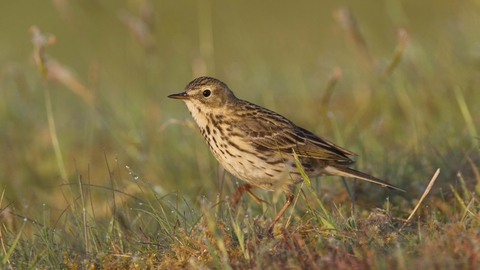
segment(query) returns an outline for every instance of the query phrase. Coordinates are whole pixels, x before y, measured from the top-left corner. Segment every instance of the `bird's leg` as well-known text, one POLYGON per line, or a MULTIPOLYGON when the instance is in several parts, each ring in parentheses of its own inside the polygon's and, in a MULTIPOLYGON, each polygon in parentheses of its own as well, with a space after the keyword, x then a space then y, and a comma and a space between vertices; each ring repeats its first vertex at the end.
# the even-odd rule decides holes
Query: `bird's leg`
POLYGON ((249 190, 257 187, 255 186, 250 184, 246 184, 238 187, 237 188, 232 196, 233 208, 237 208, 236 207, 243 193, 244 192, 248 193, 258 204, 261 204, 263 202, 268 204, 267 202, 257 197, 254 193, 249 190))
POLYGON ((294 195, 290 193, 286 193, 286 201, 284 205, 279 212, 273 221, 269 226, 268 229, 268 233, 271 234, 273 234, 272 233, 274 226, 276 223, 287 209, 290 206, 294 199, 294 195))

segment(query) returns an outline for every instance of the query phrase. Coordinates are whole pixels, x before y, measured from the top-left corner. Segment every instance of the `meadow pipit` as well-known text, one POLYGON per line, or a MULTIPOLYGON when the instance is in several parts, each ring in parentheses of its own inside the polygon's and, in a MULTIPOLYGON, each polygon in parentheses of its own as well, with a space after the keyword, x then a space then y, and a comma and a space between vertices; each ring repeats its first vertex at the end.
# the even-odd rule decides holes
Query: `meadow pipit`
POLYGON ((286 194, 286 202, 268 228, 268 233, 272 232, 273 227, 294 199, 291 185, 304 181, 295 163, 294 156, 296 154, 307 176, 312 177, 331 175, 351 177, 368 181, 391 189, 402 190, 382 180, 350 168, 355 163, 347 156, 354 156, 354 153, 316 135, 311 132, 296 125, 281 115, 265 108, 237 98, 224 82, 211 77, 199 77, 190 82, 181 93, 169 95, 169 98, 180 99, 184 101, 202 133, 214 156, 223 167, 234 176, 248 183, 237 188, 233 198, 235 206, 243 192, 248 192, 258 203, 262 201, 249 190, 253 188, 261 188, 267 190, 274 190, 280 187, 286 194))

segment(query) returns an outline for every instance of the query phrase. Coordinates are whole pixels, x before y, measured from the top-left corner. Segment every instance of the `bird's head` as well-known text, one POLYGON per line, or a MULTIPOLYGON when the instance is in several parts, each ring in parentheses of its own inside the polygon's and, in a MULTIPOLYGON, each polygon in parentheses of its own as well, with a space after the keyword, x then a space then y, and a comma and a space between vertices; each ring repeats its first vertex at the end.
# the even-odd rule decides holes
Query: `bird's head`
POLYGON ((188 83, 183 92, 176 94, 168 95, 169 98, 184 100, 188 108, 192 114, 212 112, 225 107, 237 100, 235 96, 225 83, 215 78, 204 76, 206 77, 199 77, 188 83))

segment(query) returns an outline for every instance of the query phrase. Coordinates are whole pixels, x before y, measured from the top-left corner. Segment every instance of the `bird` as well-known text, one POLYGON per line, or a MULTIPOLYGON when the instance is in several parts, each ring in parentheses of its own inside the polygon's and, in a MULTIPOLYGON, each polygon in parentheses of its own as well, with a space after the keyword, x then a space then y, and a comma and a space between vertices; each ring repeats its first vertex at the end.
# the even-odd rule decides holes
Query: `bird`
POLYGON ((266 230, 271 234, 275 225, 294 200, 293 185, 304 181, 301 170, 309 177, 330 176, 340 176, 360 179, 392 189, 405 192, 405 191, 385 181, 354 169, 350 168, 355 162, 348 156, 356 156, 356 154, 329 141, 295 124, 283 116, 273 111, 247 101, 237 98, 231 89, 223 82, 213 77, 203 76, 193 80, 186 85, 183 92, 169 95, 168 98, 183 100, 215 158, 230 173, 235 177, 247 183, 237 188, 232 197, 234 207, 245 191, 258 203, 264 202, 250 190, 256 188, 272 191, 282 189, 286 196, 286 202, 266 230), (301 169, 296 165, 295 158, 300 162, 301 169))

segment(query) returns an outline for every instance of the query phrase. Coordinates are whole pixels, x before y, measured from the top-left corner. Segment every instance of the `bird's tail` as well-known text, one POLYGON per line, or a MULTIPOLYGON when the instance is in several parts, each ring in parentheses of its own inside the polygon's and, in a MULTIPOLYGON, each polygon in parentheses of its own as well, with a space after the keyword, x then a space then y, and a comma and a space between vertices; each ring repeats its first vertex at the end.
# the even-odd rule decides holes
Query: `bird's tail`
POLYGON ((324 169, 329 173, 329 174, 360 179, 363 180, 376 184, 380 185, 387 188, 396 190, 404 192, 406 192, 406 191, 395 186, 385 181, 372 176, 362 172, 346 167, 335 167, 329 166, 324 169))

